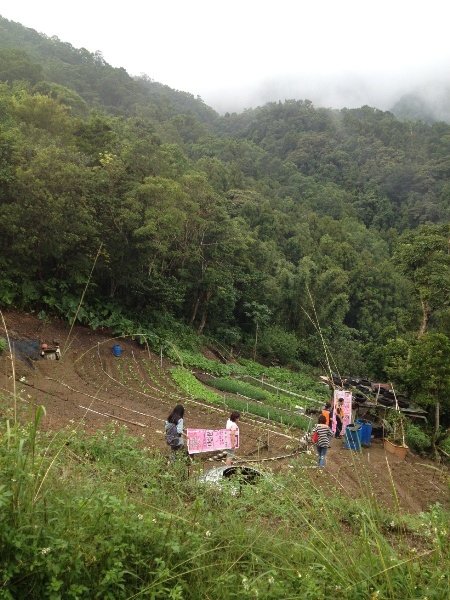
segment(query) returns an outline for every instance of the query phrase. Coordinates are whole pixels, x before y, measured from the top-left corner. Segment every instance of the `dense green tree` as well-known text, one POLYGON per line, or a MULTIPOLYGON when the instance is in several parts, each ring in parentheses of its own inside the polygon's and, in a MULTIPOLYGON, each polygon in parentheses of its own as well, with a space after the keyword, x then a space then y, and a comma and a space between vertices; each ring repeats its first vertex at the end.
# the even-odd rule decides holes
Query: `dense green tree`
MULTIPOLYGON (((233 344, 252 337, 254 354, 259 350, 271 359, 291 360, 295 356, 324 368, 362 374, 381 373, 384 349, 403 338, 409 349, 415 330, 450 333, 448 226, 450 215, 450 127, 444 123, 429 125, 415 122, 403 123, 390 113, 371 108, 332 110, 314 107, 310 101, 287 100, 221 118, 199 99, 146 78, 134 78, 106 63, 100 53, 92 54, 0 18, 0 49, 5 70, 4 83, 0 83, 0 302, 25 306, 37 306, 72 315, 97 253, 101 248, 80 319, 98 324, 113 314, 126 314, 126 328, 131 331, 133 319, 147 326, 172 327, 178 321, 233 344)), ((409 371, 409 350, 401 358, 409 371)), ((404 385, 415 391, 405 375, 404 385)), ((397 380, 403 364, 399 357, 397 380)))
POLYGON ((421 227, 415 231, 406 233, 399 242, 395 255, 395 259, 403 273, 412 281, 422 309, 422 317, 419 330, 419 336, 424 334, 427 330, 430 319, 435 311, 450 305, 450 231, 449 226, 429 226, 421 227))
POLYGON ((253 351, 253 355, 254 361, 256 358, 257 349, 258 341, 258 335, 261 327, 268 324, 270 317, 270 310, 268 306, 254 302, 249 303, 245 303, 244 306, 245 314, 251 319, 254 324, 255 329, 253 351))
POLYGON ((10 49, 9 48, 1 49, 0 47, 0 81, 11 83, 20 80, 24 80, 33 83, 35 83, 41 79, 43 70, 41 65, 33 62, 27 54, 27 53, 22 50, 14 48, 10 49))
POLYGON ((450 411, 450 340, 447 336, 437 333, 426 333, 411 348, 409 370, 409 379, 414 388, 414 396, 420 403, 434 411, 434 420, 435 426, 433 440, 434 450, 440 433, 440 427, 441 411, 450 411))

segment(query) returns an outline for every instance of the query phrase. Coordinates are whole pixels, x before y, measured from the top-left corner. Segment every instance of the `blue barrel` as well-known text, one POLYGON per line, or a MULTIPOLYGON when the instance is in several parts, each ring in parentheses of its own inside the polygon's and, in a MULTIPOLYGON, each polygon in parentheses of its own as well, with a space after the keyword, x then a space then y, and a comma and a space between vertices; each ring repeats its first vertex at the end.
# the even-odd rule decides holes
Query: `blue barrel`
POLYGON ((122 354, 122 348, 120 344, 115 344, 112 348, 112 352, 115 357, 120 357, 122 354))
POLYGON ((361 445, 365 447, 370 447, 371 443, 372 429, 372 423, 368 421, 360 419, 358 419, 354 422, 361 425, 361 445))
POLYGON ((344 444, 344 448, 356 451, 361 451, 361 426, 358 424, 350 424, 345 428, 344 444))

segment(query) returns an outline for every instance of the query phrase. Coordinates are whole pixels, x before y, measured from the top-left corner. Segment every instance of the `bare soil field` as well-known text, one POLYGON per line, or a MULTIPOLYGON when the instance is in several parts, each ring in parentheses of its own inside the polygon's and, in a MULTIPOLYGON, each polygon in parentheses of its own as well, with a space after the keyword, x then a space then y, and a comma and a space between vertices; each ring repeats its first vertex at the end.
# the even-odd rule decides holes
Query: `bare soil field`
MULTIPOLYGON (((4 314, 10 338, 14 343, 15 384, 20 405, 43 404, 46 409, 43 429, 56 430, 79 423, 88 433, 104 428, 113 421, 127 427, 129 433, 140 438, 142 445, 167 453, 163 432, 165 419, 175 404, 182 403, 185 407, 186 427, 224 428, 228 413, 227 408, 206 404, 187 396, 176 387, 170 376, 171 364, 133 341, 119 339, 124 352, 120 358, 113 357, 112 347, 116 341, 108 332, 95 332, 80 326, 74 327, 68 341, 69 325, 57 319, 44 323, 31 314, 9 311, 4 314), (62 349, 62 360, 42 360, 35 354, 41 342, 51 343, 58 339, 62 349)), ((360 454, 343 449, 340 440, 334 440, 328 455, 328 464, 324 470, 307 468, 315 463, 314 456, 300 454, 294 457, 281 458, 294 452, 299 446, 300 430, 288 430, 262 419, 244 416, 240 422, 241 440, 239 457, 262 467, 280 471, 299 464, 304 466, 305 480, 328 490, 336 489, 352 498, 369 495, 384 505, 412 512, 424 510, 436 502, 449 506, 448 469, 411 453, 404 462, 385 452, 381 442, 376 442, 360 454)), ((6 350, 0 357, 0 392, 12 402, 13 382, 10 356, 6 350)), ((195 461, 204 468, 212 466, 213 456, 197 455, 195 461)), ((0 418, 4 417, 6 408, 0 405, 0 418)), ((6 335, 0 325, 0 336, 6 335)))

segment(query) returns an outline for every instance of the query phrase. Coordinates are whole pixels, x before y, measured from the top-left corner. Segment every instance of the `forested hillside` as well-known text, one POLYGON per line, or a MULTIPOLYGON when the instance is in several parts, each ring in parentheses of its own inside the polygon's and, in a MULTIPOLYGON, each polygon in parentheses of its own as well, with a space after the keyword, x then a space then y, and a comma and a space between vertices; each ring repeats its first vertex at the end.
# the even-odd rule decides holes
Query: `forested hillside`
POLYGON ((386 375, 394 361, 397 366, 418 332, 450 335, 450 269, 449 240, 450 192, 450 125, 401 122, 390 113, 371 108, 335 110, 315 108, 309 101, 288 101, 221 117, 200 100, 145 78, 136 79, 106 63, 102 58, 1 18, 0 29, 0 304, 35 309, 42 315, 57 313, 72 318, 92 269, 92 276, 78 319, 93 327, 107 325, 124 332, 150 330, 163 339, 183 336, 190 326, 230 346, 251 349, 270 360, 324 364, 324 342, 339 369, 361 374, 386 375))

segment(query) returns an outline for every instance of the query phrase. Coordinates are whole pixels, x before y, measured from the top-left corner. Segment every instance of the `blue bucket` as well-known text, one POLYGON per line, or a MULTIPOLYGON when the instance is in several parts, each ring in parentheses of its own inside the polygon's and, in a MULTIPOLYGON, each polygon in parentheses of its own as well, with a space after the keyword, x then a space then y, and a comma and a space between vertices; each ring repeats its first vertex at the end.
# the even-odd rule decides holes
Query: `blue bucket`
POLYGON ((112 352, 115 357, 120 357, 122 354, 122 347, 119 345, 121 344, 115 344, 112 348, 112 352))
POLYGON ((371 443, 372 429, 372 423, 368 421, 362 419, 358 419, 354 422, 361 425, 361 445, 365 447, 370 447, 371 443))
POLYGON ((350 424, 345 428, 344 444, 344 448, 356 451, 361 451, 361 426, 358 424, 350 424))

